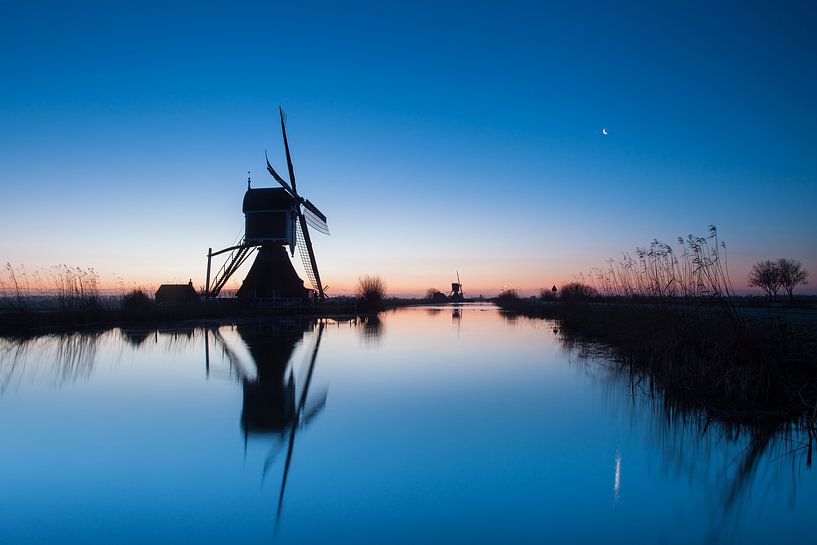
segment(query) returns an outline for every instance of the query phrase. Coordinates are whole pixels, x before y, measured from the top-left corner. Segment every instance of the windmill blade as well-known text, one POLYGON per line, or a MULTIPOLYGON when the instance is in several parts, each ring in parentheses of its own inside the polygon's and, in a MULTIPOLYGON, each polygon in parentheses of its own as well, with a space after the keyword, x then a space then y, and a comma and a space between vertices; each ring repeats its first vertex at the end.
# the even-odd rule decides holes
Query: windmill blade
POLYGON ((290 153, 285 127, 285 118, 283 110, 279 105, 279 109, 283 139, 284 142, 288 168, 289 176, 292 187, 293 192, 297 195, 297 190, 293 166, 290 153))
POLYGON ((309 425, 312 420, 324 409, 326 405, 327 393, 326 389, 323 389, 316 399, 312 401, 305 407, 304 412, 305 412, 303 424, 305 426, 309 425))
POLYGON ((265 149, 265 156, 267 167, 268 172, 272 175, 274 179, 280 183, 290 194, 293 194, 293 191, 289 184, 276 172, 269 162, 266 151, 265 149))
POLYGON ((298 231, 296 234, 299 238, 301 256, 303 264, 310 281, 318 292, 320 299, 324 299, 324 293, 318 270, 314 252, 306 221, 304 214, 298 211, 298 231), (305 256, 303 250, 305 246, 307 253, 305 256))
POLYGON ((263 465, 262 472, 262 482, 279 454, 283 450, 285 434, 276 435, 276 442, 272 445, 263 465))
POLYGON ((308 224, 318 231, 326 235, 330 235, 328 226, 324 220, 317 216, 309 209, 305 209, 304 216, 308 224))
POLYGON ((303 203, 304 207, 318 218, 323 222, 326 223, 327 219, 325 215, 310 201, 307 198, 303 203))
POLYGON ((296 232, 296 246, 298 250, 305 273, 306 271, 307 278, 314 289, 317 289, 317 282, 311 263, 308 251, 306 249, 307 244, 303 232, 302 224, 299 215, 299 219, 295 226, 296 232))

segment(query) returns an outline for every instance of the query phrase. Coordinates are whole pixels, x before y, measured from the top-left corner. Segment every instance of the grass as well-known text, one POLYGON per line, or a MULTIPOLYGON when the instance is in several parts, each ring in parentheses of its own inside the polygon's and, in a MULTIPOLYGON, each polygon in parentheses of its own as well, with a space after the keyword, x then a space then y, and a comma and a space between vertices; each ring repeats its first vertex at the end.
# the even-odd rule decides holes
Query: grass
POLYGON ((608 266, 561 288, 559 300, 523 299, 508 294, 497 299, 499 307, 530 316, 553 319, 564 343, 613 358, 629 375, 633 385, 661 395, 668 408, 702 411, 710 417, 740 422, 797 421, 814 430, 817 413, 817 316, 795 319, 778 312, 755 313, 737 304, 729 279, 724 244, 718 240, 716 228, 710 227, 708 236, 679 239, 680 253, 658 241, 618 262, 608 262, 608 266))
POLYGON ((244 304, 238 301, 225 298, 208 304, 156 305, 149 290, 138 288, 126 292, 125 283, 119 278, 119 289, 113 293, 101 294, 99 287, 99 276, 94 269, 61 265, 45 270, 26 271, 24 267, 8 263, 0 269, 0 335, 27 336, 53 332, 62 332, 140 324, 155 325, 180 321, 207 320, 229 320, 248 317, 280 315, 344 315, 358 313, 358 300, 337 298, 318 304, 310 302, 244 304))

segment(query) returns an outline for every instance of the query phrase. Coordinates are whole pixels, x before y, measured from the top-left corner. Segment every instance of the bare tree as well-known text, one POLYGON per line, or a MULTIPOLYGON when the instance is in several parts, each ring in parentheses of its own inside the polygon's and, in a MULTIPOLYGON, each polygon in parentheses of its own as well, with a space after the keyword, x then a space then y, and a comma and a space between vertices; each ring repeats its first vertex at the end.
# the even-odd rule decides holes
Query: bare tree
POLYGON ((748 276, 748 285, 751 287, 759 287, 763 289, 772 300, 776 299, 777 294, 782 285, 778 264, 770 260, 758 262, 753 265, 748 276))
POLYGON ((777 261, 777 266, 779 275, 780 283, 783 289, 788 293, 791 302, 793 299, 793 291, 796 286, 800 284, 807 285, 808 272, 802 268, 801 262, 797 260, 791 260, 782 258, 777 261))

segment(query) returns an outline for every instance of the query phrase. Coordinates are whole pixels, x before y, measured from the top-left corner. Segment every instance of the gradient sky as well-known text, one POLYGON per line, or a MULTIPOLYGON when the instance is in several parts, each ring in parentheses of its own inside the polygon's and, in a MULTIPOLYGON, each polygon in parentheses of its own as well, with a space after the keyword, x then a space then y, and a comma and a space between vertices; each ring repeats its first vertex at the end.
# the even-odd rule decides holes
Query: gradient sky
POLYGON ((394 294, 422 293, 429 287, 445 288, 459 269, 467 295, 492 294, 507 286, 529 291, 559 283, 657 238, 670 242, 715 223, 727 243, 734 284, 742 291, 751 262, 780 256, 800 259, 817 284, 817 2, 649 5, 645 3, 497 3, 492 7, 472 3, 282 3, 278 4, 109 2, 0 2, 0 259, 33 271, 62 263, 96 268, 104 285, 113 286, 117 274, 128 285, 192 280, 204 283, 207 247, 227 247, 242 230, 241 201, 250 169, 256 188, 275 184, 264 168, 265 148, 274 166, 286 170, 276 108, 284 106, 299 189, 328 215, 332 236, 314 235, 319 267, 331 295, 350 291, 361 274, 381 274, 394 294))

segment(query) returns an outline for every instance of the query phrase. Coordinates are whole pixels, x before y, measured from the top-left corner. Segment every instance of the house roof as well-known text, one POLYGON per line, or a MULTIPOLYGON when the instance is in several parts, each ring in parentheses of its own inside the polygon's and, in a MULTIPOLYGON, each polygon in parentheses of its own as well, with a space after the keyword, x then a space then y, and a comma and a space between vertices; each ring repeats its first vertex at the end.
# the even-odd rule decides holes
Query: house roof
POLYGON ((162 284, 158 289, 155 296, 157 301, 180 301, 198 299, 198 295, 191 283, 186 284, 162 284))

